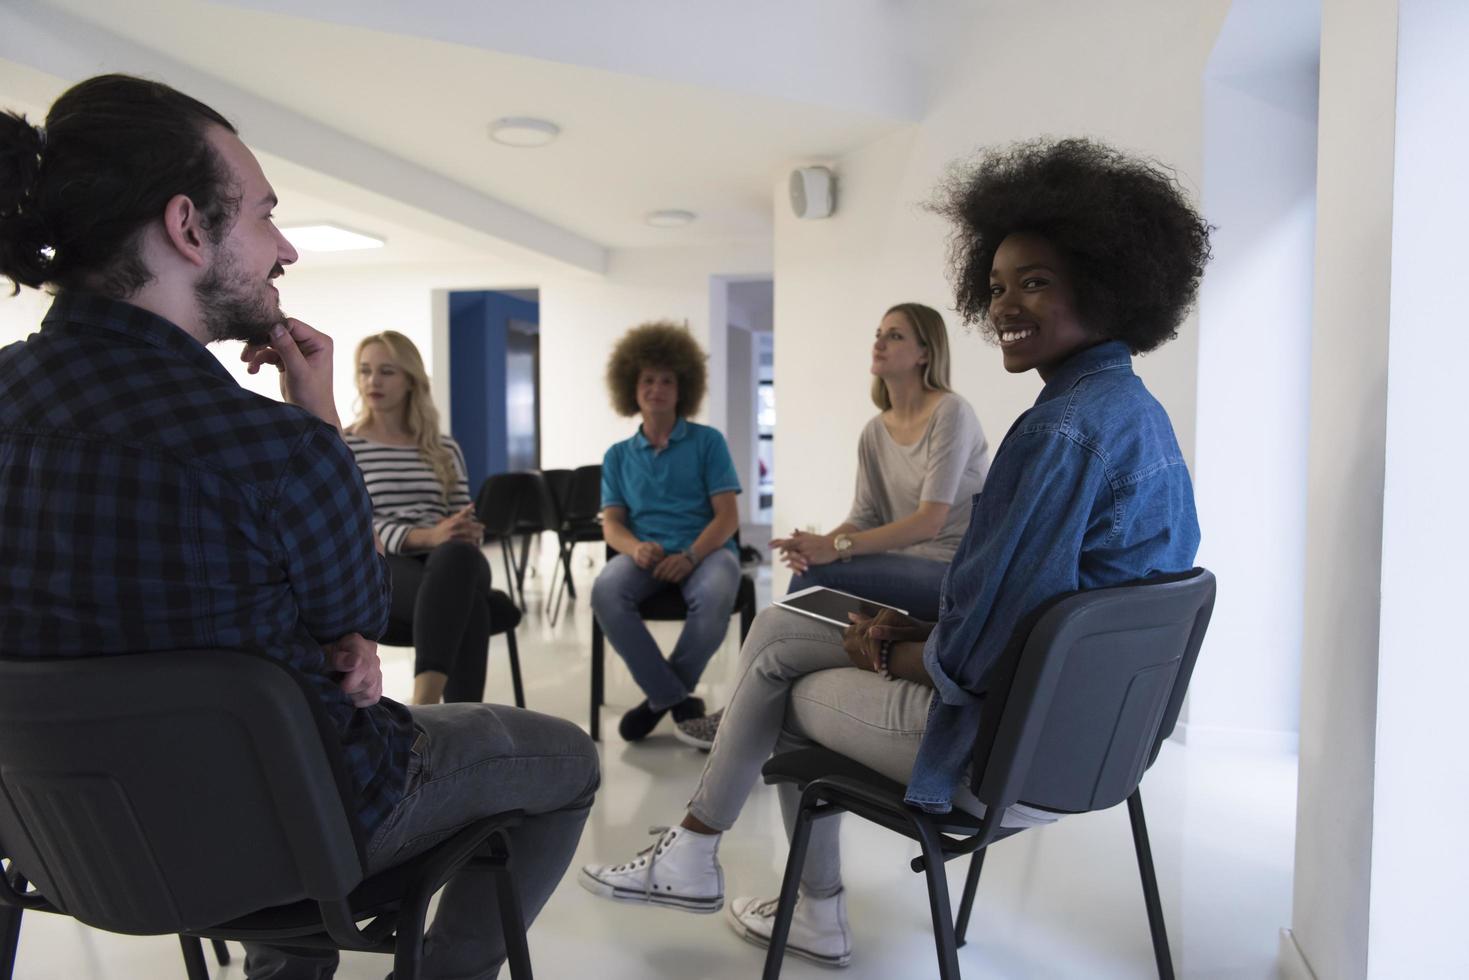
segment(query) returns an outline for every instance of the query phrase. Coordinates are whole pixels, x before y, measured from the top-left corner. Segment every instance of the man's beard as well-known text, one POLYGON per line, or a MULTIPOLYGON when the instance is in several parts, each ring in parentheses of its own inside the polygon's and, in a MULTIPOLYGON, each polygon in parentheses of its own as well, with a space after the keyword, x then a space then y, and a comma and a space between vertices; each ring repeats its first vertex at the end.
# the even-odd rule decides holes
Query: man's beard
MULTIPOLYGON (((215 260, 194 287, 200 309, 204 327, 212 341, 239 340, 249 344, 264 344, 268 342, 272 328, 284 320, 278 298, 268 285, 241 273, 233 253, 222 249, 217 251, 215 260)), ((273 271, 283 271, 278 264, 273 271)))

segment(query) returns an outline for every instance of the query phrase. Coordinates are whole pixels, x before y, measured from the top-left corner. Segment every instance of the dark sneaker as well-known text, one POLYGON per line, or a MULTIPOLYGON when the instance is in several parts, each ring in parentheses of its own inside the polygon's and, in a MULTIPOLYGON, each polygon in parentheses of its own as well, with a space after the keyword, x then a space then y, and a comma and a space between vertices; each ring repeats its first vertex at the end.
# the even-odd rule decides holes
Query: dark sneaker
POLYGON ((652 711, 646 699, 625 713, 619 722, 618 731, 623 740, 630 742, 640 741, 654 729, 667 711, 652 711))
POLYGON ((671 708, 673 718, 676 723, 681 723, 704 717, 706 712, 706 706, 704 701, 697 697, 690 696, 671 708))
POLYGON ((711 749, 725 710, 722 708, 714 713, 697 718, 677 722, 675 736, 679 741, 706 752, 711 749))

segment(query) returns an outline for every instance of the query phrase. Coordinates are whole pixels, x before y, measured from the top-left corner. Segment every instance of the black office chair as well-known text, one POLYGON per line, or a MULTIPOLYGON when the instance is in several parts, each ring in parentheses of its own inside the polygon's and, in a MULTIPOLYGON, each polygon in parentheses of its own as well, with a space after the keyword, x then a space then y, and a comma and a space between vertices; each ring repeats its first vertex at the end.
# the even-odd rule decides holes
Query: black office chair
POLYGON ((455 872, 473 862, 496 875, 511 976, 531 977, 524 923, 509 867, 507 832, 521 817, 513 812, 478 820, 406 863, 369 877, 366 872, 365 838, 348 804, 353 797, 330 721, 298 675, 268 657, 229 651, 206 650, 102 657, 0 659, 0 857, 8 867, 0 879, 0 910, 10 913, 0 932, 0 980, 11 980, 22 910, 57 912, 107 931, 143 935, 180 934, 189 980, 209 980, 199 938, 391 953, 397 980, 418 978, 428 900, 455 872))
POLYGON ((576 468, 569 479, 562 514, 562 520, 558 535, 560 550, 558 566, 565 572, 559 588, 555 587, 554 574, 552 591, 554 599, 550 612, 550 622, 553 628, 559 613, 564 592, 574 600, 576 596, 571 574, 571 560, 575 546, 582 543, 603 541, 601 517, 601 465, 595 464, 576 468))
POLYGON ((484 526, 484 542, 500 544, 505 573, 505 589, 523 612, 527 609, 523 590, 517 593, 517 585, 522 581, 522 574, 514 556, 514 544, 526 505, 535 505, 539 499, 538 479, 532 473, 518 472, 491 475, 483 482, 476 497, 475 508, 476 519, 484 526))
MULTIPOLYGON (((593 615, 591 650, 591 698, 589 731, 593 740, 600 741, 600 709, 604 702, 605 638, 599 622, 593 615)), ((679 589, 671 586, 655 593, 639 605, 639 615, 645 621, 680 621, 687 618, 688 608, 679 589)), ((749 574, 742 575, 730 615, 740 615, 740 640, 742 645, 752 625, 756 611, 755 582, 749 574)), ((617 554, 609 545, 606 556, 609 560, 617 554)), ((739 536, 736 532, 735 543, 739 547, 739 536)))
MULTIPOLYGON (((522 612, 505 592, 493 588, 489 595, 490 609, 490 637, 505 635, 515 707, 522 708, 526 706, 518 648, 516 629, 522 619, 522 612)), ((390 618, 386 629, 379 642, 389 645, 410 647, 414 646, 412 622, 390 618)), ((446 700, 454 686, 454 680, 452 676, 446 689, 446 700)), ((482 690, 466 700, 480 700, 483 696, 482 690)), ((485 655, 488 660, 489 652, 488 647, 485 655)))
POLYGON ((849 811, 919 842, 922 853, 910 866, 926 875, 941 979, 959 980, 957 948, 962 946, 987 846, 1019 831, 1000 827, 1005 810, 1018 803, 1059 813, 1087 813, 1127 801, 1158 973, 1169 980, 1174 976, 1138 785, 1174 727, 1213 608, 1216 580, 1208 570, 1198 569, 1118 587, 1071 593, 1053 600, 1017 638, 986 701, 986 716, 974 749, 971 784, 987 811, 983 820, 959 811, 934 816, 904 804, 905 786, 822 746, 775 756, 763 768, 766 783, 793 783, 803 790, 764 972, 766 980, 778 978, 813 820, 849 811), (944 861, 972 853, 957 925, 951 919, 944 861))

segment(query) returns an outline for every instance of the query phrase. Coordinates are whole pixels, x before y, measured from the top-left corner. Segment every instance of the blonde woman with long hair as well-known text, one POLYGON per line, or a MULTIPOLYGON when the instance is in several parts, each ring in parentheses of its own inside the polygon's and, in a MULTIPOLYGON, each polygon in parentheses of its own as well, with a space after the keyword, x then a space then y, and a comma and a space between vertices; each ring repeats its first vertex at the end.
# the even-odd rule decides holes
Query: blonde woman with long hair
POLYGON ((410 339, 394 330, 365 337, 356 347, 357 385, 363 408, 347 431, 346 442, 355 455, 373 503, 375 528, 383 544, 392 577, 390 631, 411 626, 415 650, 414 705, 482 700, 491 623, 491 570, 480 549, 484 530, 473 514, 462 451, 452 437, 441 432, 422 357, 410 339))
POLYGON ((929 621, 937 618, 940 582, 968 526, 971 500, 982 488, 989 465, 988 444, 972 406, 950 388, 948 340, 943 317, 931 307, 911 302, 892 306, 879 321, 871 352, 871 398, 880 412, 866 424, 859 440, 857 483, 853 505, 845 521, 824 535, 795 530, 790 537, 771 541, 794 574, 791 592, 819 584, 888 603, 929 621))

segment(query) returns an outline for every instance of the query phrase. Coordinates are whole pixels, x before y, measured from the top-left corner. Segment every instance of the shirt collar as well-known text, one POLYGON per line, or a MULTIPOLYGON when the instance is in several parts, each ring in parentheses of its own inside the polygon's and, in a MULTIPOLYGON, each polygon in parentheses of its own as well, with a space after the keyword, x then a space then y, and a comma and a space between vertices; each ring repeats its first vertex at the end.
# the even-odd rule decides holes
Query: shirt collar
POLYGON ((42 322, 42 330, 62 330, 72 325, 103 330, 120 335, 135 343, 142 343, 179 358, 196 368, 222 379, 235 380, 219 360, 181 327, 153 313, 128 303, 79 290, 62 290, 57 296, 42 322))
MULTIPOLYGON (((670 444, 684 438, 688 433, 689 425, 685 418, 679 417, 668 438, 670 444)), ((639 448, 652 448, 652 444, 644 434, 640 423, 634 438, 634 445, 639 448)))
POLYGON ((1120 341, 1111 340, 1085 349, 1068 358, 1045 385, 1037 399, 1037 404, 1062 396, 1072 388, 1083 378, 1091 374, 1121 367, 1131 371, 1131 354, 1126 345, 1120 341))

